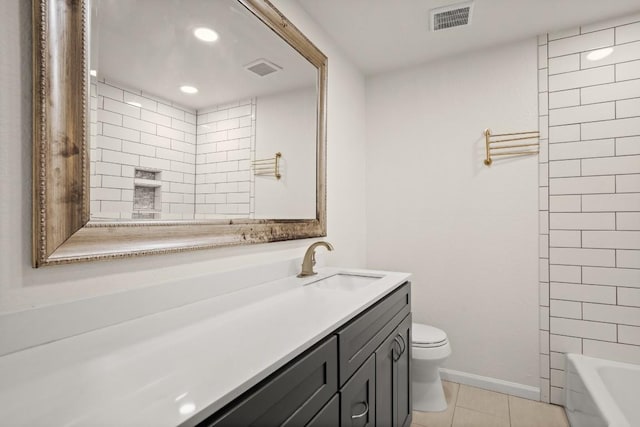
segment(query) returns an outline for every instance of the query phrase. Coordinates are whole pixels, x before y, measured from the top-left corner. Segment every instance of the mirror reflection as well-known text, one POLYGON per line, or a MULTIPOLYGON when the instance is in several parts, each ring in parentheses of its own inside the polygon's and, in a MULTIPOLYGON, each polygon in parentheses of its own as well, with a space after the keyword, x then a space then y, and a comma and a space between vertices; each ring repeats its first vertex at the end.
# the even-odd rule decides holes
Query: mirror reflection
POLYGON ((90 139, 91 219, 95 221, 134 220, 202 220, 240 218, 307 219, 316 217, 316 189, 317 69, 236 0, 96 0, 92 2, 90 49, 90 139))

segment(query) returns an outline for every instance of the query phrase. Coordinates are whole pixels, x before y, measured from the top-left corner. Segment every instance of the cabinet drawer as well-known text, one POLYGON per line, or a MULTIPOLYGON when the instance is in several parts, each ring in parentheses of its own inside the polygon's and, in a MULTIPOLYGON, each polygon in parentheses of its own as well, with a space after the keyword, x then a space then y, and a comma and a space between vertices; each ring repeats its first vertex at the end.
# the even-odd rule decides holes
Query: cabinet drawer
POLYGON ((323 407, 337 391, 337 340, 335 336, 304 356, 253 391, 236 405, 229 409, 223 411, 221 416, 214 415, 214 419, 203 422, 200 426, 227 426, 231 427, 266 426, 302 426, 307 424, 323 407))
POLYGON ((361 315, 338 332, 339 346, 339 384, 342 386, 376 349, 410 311, 410 283, 407 282, 361 315))
POLYGON ((305 427, 335 427, 340 426, 340 403, 339 394, 336 394, 331 400, 305 427))

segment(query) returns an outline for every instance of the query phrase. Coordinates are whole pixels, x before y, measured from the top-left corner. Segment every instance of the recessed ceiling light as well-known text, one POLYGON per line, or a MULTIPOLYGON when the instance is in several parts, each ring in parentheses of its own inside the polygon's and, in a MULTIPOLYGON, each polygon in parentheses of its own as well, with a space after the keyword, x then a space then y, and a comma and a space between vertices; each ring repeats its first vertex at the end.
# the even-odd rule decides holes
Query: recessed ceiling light
POLYGON ((137 107, 142 107, 142 104, 134 101, 129 101, 125 103, 127 103, 127 104, 137 107))
POLYGON ((186 86, 181 86, 180 89, 183 93, 189 94, 193 94, 198 93, 198 89, 192 86, 190 86, 184 85, 186 86))
POLYGON ((219 37, 217 33, 213 30, 209 28, 202 27, 194 29, 194 33, 195 37, 203 41, 208 42, 212 42, 217 41, 219 37))
POLYGON ((95 70, 90 70, 90 75, 96 77, 97 75, 97 71, 95 70))
POLYGON ((591 52, 587 55, 587 59, 593 61, 597 61, 602 59, 608 56, 613 52, 613 48, 609 47, 610 48, 605 48, 597 50, 591 52))

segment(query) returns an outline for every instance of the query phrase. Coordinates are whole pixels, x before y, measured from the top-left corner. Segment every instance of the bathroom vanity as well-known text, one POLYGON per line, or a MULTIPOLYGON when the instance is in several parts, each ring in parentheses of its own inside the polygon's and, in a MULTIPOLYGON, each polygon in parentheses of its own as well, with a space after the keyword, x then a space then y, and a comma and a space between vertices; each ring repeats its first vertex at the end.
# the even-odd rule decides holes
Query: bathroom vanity
POLYGON ((408 274, 363 270, 343 270, 324 268, 315 276, 302 279, 292 276, 231 292, 187 305, 24 350, 0 357, 0 419, 8 425, 46 426, 51 425, 222 426, 409 426, 411 421, 410 369, 411 349, 410 287, 408 274))
MULTIPOLYGON (((411 423, 410 336, 411 321, 410 308, 410 283, 405 283, 366 311, 333 333, 227 407, 202 422, 199 426, 329 426, 407 426, 411 423)), ((187 421, 184 425, 192 425, 207 412, 203 411, 201 415, 187 421)))

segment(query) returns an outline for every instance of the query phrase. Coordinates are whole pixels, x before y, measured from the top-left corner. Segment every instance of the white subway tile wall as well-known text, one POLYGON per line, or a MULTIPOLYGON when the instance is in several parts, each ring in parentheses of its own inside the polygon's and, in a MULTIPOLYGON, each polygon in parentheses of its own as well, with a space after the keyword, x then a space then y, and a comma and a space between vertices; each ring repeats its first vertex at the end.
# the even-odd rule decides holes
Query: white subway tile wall
POLYGON ((253 98, 202 110, 197 112, 197 135, 196 174, 197 180, 195 184, 196 204, 196 219, 214 219, 246 217, 252 217, 254 212, 254 176, 251 172, 251 163, 254 159, 255 147, 255 133, 256 99, 253 98))
POLYGON ((92 77, 91 106, 92 114, 91 139, 94 150, 91 154, 91 214, 93 219, 119 219, 154 218, 171 220, 176 219, 193 219, 193 208, 195 172, 195 124, 187 122, 189 117, 195 117, 195 111, 159 100, 154 97, 107 80, 92 77), (145 185, 156 187, 156 195, 152 211, 138 211, 134 199, 134 187, 141 182, 145 185), (135 178, 135 170, 158 172, 155 180, 135 178))
POLYGON ((549 103, 540 107, 540 134, 549 136, 540 143, 548 146, 548 158, 540 158, 540 209, 549 223, 540 225, 541 245, 548 244, 549 248, 541 248, 540 291, 540 308, 541 400, 563 405, 564 371, 564 352, 572 352, 640 364, 640 15, 630 16, 539 37, 539 101, 549 103), (588 60, 589 52, 603 48, 613 48, 610 55, 598 61, 588 60))
POLYGON ((144 211, 145 217, 167 220, 186 219, 221 219, 233 217, 251 217, 253 212, 252 181, 250 170, 255 137, 255 99, 218 106, 201 111, 196 111, 120 85, 105 79, 92 77, 90 105, 91 111, 91 151, 90 155, 91 187, 91 215, 93 219, 134 219, 143 214, 134 207, 134 188, 137 184, 157 187, 153 212, 144 211), (157 172, 156 182, 141 181, 134 176, 136 170, 157 172), (197 208, 195 202, 202 203, 197 208))

